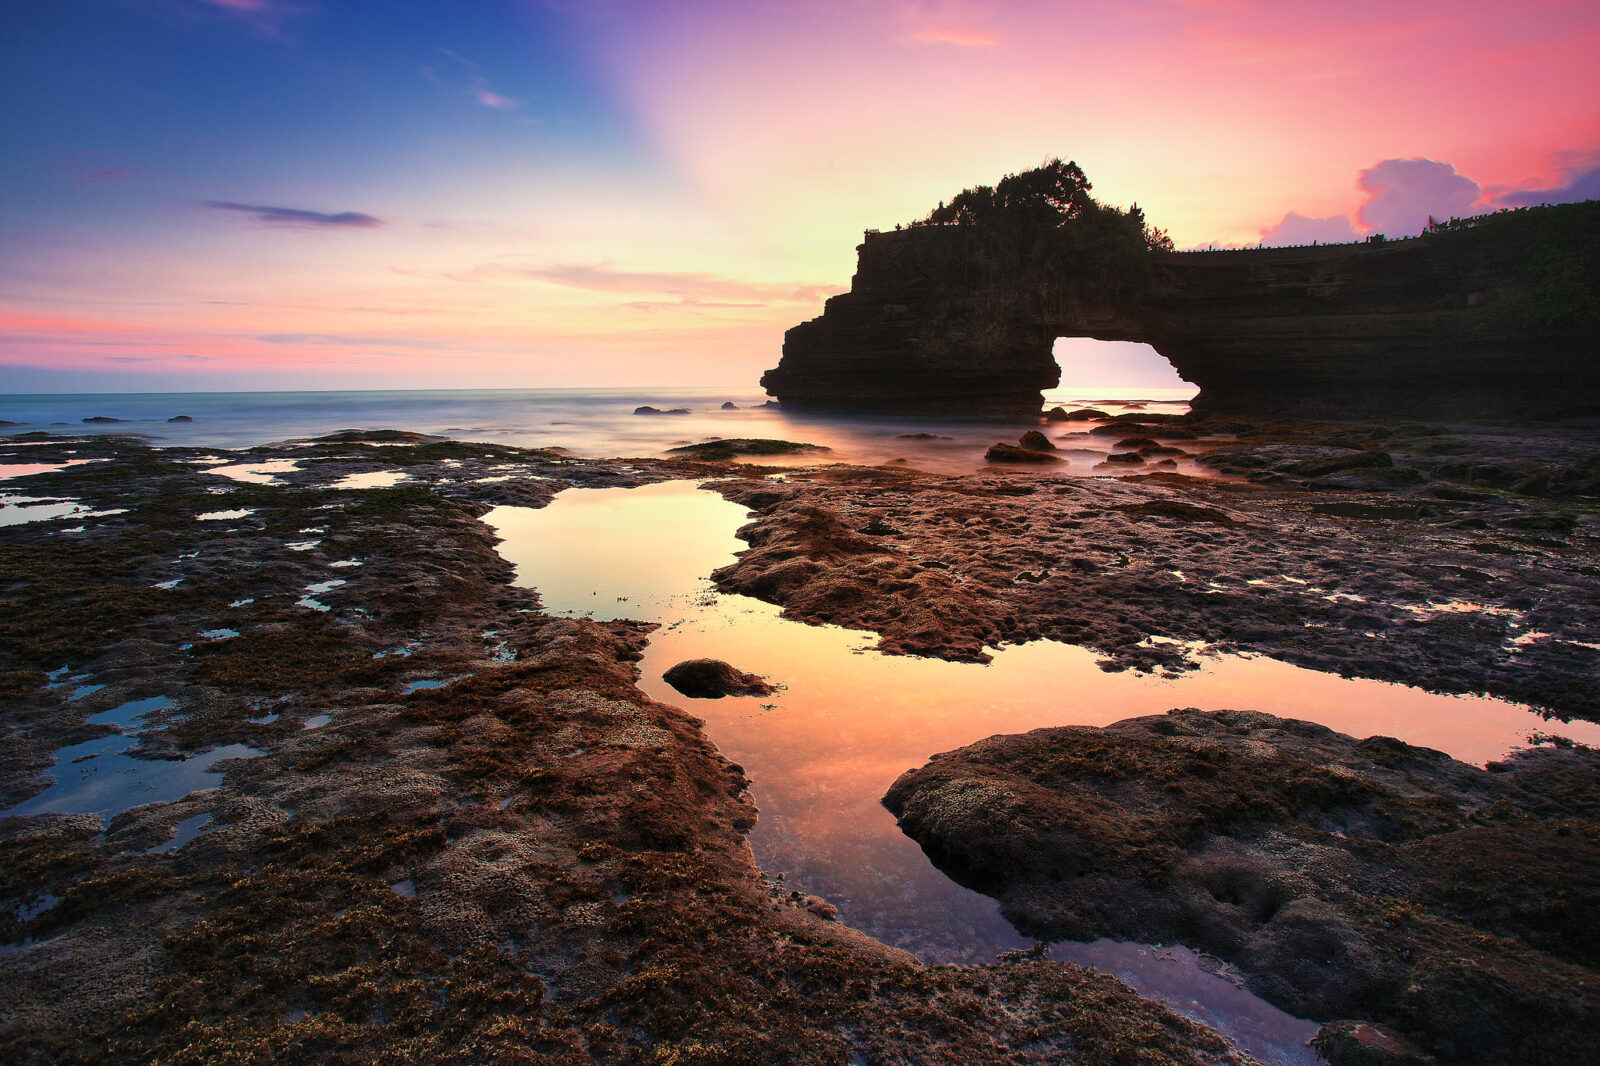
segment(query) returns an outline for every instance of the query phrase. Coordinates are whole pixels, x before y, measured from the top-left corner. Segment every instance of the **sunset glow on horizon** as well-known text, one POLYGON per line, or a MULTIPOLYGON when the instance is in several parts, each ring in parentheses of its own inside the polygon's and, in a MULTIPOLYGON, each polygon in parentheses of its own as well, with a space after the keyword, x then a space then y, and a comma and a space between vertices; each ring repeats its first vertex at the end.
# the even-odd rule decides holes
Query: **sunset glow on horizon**
POLYGON ((1058 157, 1076 159, 1106 203, 1137 204, 1182 247, 1347 240, 1418 232, 1426 219, 1600 196, 1600 12, 1590 0, 1511 6, 1486 1, 1296 5, 1259 0, 1140 0, 1120 5, 866 0, 857 3, 496 0, 456 6, 422 0, 57 0, 10 5, 3 17, 5 151, 0 161, 0 392, 750 384, 778 359, 784 329, 820 313, 825 296, 848 289, 861 231, 912 220, 963 188, 1058 157))

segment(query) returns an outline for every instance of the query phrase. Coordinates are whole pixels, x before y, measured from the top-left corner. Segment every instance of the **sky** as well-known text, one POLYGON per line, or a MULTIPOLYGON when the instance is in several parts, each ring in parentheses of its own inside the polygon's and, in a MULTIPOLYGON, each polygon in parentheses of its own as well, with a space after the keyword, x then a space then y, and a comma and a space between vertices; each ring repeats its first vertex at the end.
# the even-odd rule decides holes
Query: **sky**
POLYGON ((1415 233, 1433 217, 1600 196, 1600 6, 1589 0, 1512 5, 1471 0, 1154 0, 969 3, 962 0, 469 0, 17 0, 0 14, 0 392, 749 385, 779 358, 784 329, 820 313, 825 297, 848 289, 861 232, 917 218, 961 189, 1059 157, 1079 162, 1103 202, 1138 205, 1183 248, 1300 243, 1415 233))

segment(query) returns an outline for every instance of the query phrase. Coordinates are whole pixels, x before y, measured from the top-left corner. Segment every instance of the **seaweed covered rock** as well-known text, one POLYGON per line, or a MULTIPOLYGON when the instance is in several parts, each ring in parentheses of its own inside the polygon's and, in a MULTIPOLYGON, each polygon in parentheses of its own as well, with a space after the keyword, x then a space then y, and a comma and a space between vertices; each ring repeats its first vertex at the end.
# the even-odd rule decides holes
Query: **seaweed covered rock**
POLYGON ((777 690, 757 675, 741 671, 722 660, 702 658, 679 662, 664 672, 663 679, 684 695, 693 698, 715 699, 730 696, 764 696, 773 694, 777 690))
MULTIPOLYGON (((1443 1061, 1469 1063, 1583 1060, 1600 1025, 1600 940, 1592 920, 1600 894, 1600 751, 1528 750, 1486 771, 1384 736, 1358 740, 1314 724, 1257 713, 1190 709, 1098 727, 1070 727, 988 738, 901 775, 884 799, 906 830, 950 876, 1000 899, 1004 913, 1026 934, 1055 939, 1177 940, 1221 956, 1245 973, 1251 989, 1292 1012, 1324 1021, 1377 1025, 1443 1061)), ((1350 1046, 1350 1023, 1330 1030, 1329 1048, 1350 1046)))

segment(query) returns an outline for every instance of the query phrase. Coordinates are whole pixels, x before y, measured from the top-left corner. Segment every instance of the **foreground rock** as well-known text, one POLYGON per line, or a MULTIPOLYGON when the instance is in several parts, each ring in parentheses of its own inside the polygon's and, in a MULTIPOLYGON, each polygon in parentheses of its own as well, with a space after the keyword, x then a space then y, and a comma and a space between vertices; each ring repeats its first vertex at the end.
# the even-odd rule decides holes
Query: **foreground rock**
POLYGON ((693 659, 676 664, 663 673, 663 679, 684 695, 693 698, 715 699, 730 696, 768 696, 777 690, 757 675, 738 670, 726 662, 714 659, 693 659))
POLYGON ((1026 933, 1052 939, 1176 940, 1220 956, 1243 971, 1253 991, 1301 1016, 1349 1022, 1326 1030, 1325 1050, 1339 1062, 1403 1061, 1405 1055, 1361 1057, 1354 1033, 1364 1021, 1449 1063, 1567 1062, 1587 1059, 1600 1024, 1600 941, 1593 918, 1600 901, 1600 753, 1586 750, 1529 750, 1485 771, 1383 736, 1359 741, 1313 724, 1252 712, 1183 710, 1097 728, 1076 726, 994 738, 942 755, 897 779, 884 800, 904 828, 950 876, 1000 899, 1004 914, 1026 933))
POLYGON ((545 617, 532 590, 518 589, 479 516, 497 502, 539 506, 572 484, 625 485, 682 475, 692 464, 585 462, 547 453, 389 432, 336 434, 302 447, 252 449, 241 461, 298 460, 279 485, 240 484, 196 466, 199 449, 154 450, 128 440, 36 437, 31 447, 0 442, 0 460, 106 460, 12 482, 31 496, 67 495, 107 514, 0 529, 0 810, 40 793, 59 748, 116 733, 89 720, 159 695, 129 738, 139 759, 172 761, 238 743, 254 756, 219 763, 214 787, 116 814, 0 817, 0 1060, 9 1064, 310 1063, 1110 1062, 1242 1063, 1220 1038, 1140 998, 1111 978, 1043 961, 979 969, 931 968, 833 922, 815 900, 791 897, 755 868, 745 834, 757 818, 744 773, 709 744, 696 720, 639 692, 636 667, 648 626, 545 617), (332 489, 345 474, 400 467, 411 480, 388 489, 332 489), (203 833, 174 848, 179 827, 208 816, 203 833), (195 519, 218 508, 249 513, 223 523, 195 519), (325 612, 301 602, 313 584, 325 612))

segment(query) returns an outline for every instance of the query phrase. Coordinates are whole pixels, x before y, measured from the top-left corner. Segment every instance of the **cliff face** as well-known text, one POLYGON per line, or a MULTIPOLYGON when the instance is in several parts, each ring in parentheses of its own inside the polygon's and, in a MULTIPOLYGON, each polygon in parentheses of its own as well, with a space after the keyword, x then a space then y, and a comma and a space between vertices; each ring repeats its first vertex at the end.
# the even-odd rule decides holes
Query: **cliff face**
POLYGON ((1034 414, 1060 374, 1051 350, 1059 336, 1148 342, 1201 390, 1194 405, 1205 412, 1343 417, 1459 417, 1534 416, 1600 403, 1600 201, 1489 216, 1470 227, 1387 243, 1150 255, 1106 267, 999 254, 968 226, 933 226, 866 235, 851 291, 828 300, 823 315, 787 331, 781 363, 761 378, 766 390, 790 406, 1012 415, 1034 414))

